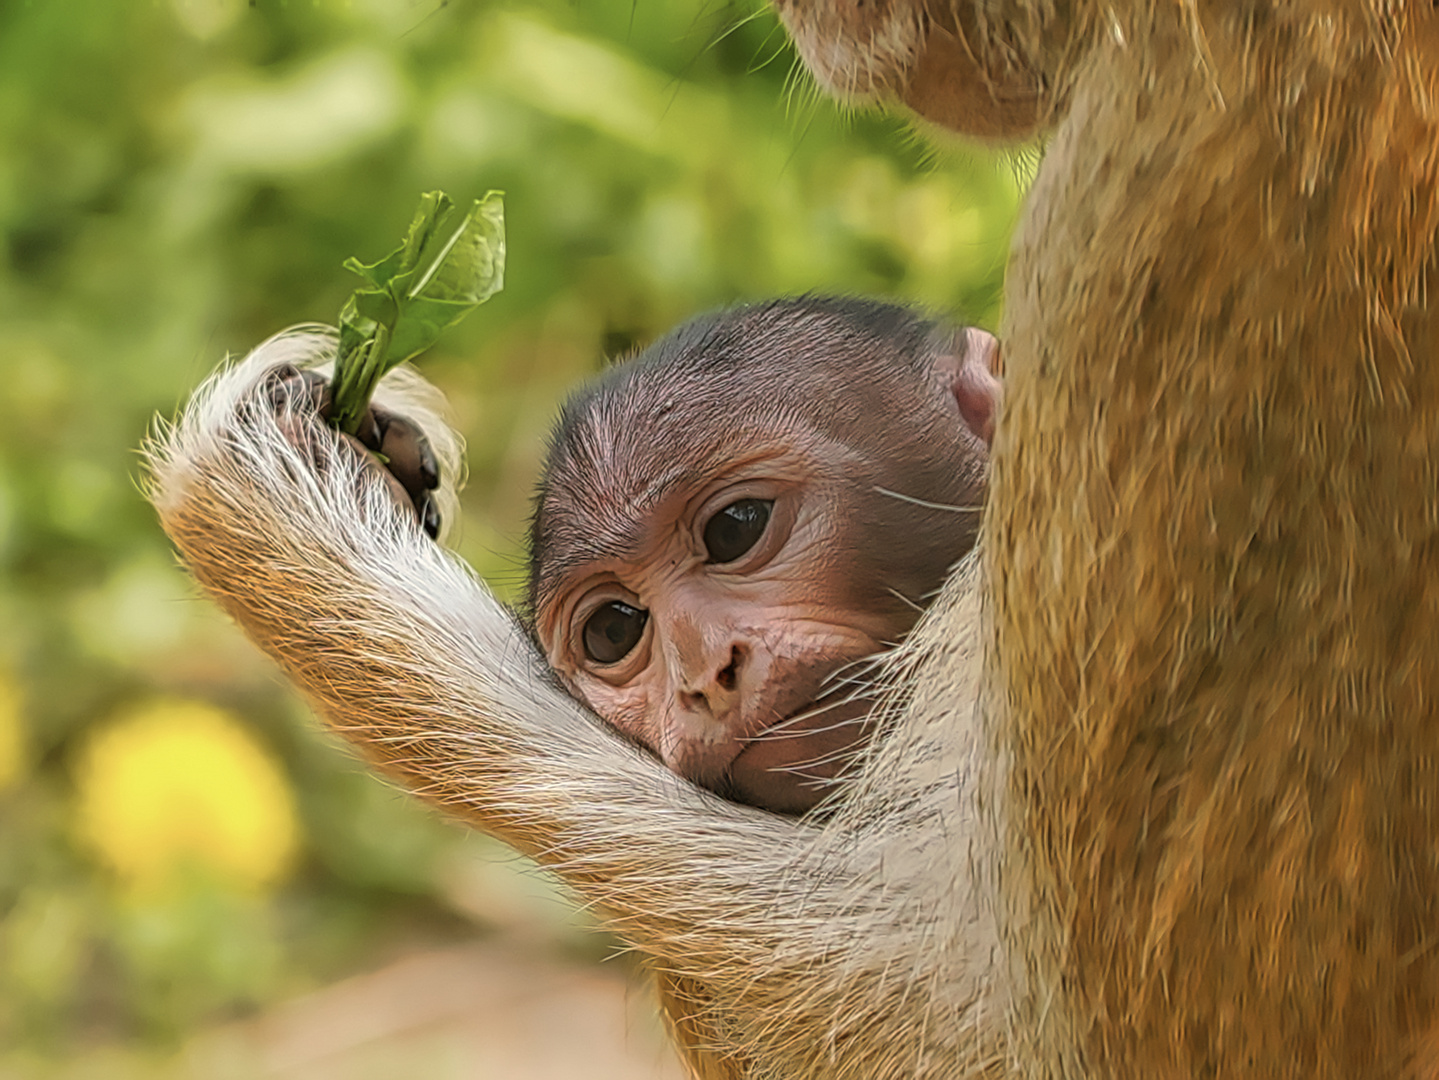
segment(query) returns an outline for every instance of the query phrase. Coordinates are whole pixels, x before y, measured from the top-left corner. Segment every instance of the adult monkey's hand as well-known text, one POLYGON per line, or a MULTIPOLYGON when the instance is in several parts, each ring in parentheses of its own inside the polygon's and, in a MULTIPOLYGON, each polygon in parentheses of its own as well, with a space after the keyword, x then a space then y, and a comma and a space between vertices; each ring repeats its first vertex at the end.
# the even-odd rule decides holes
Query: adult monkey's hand
POLYGON ((441 481, 439 462, 427 436, 411 421, 372 401, 361 411, 354 434, 334 432, 332 436, 304 419, 311 416, 330 421, 333 409, 332 381, 322 373, 285 364, 266 374, 265 392, 287 437, 300 448, 321 437, 347 441, 381 479, 398 507, 413 513, 417 522, 432 539, 439 538, 442 521, 436 493, 441 481))

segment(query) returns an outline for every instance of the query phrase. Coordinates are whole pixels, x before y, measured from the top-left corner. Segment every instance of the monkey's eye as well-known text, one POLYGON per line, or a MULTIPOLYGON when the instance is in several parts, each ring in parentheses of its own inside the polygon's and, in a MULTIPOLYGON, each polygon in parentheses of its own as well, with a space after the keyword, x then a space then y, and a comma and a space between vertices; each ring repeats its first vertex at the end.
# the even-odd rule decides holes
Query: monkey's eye
POLYGON ((749 498, 740 500, 725 507, 712 516, 704 528, 703 538, 710 564, 723 564, 735 561, 750 551, 763 535, 770 518, 773 500, 749 498))
POLYGON ((583 642, 587 657, 595 663, 607 665, 617 663, 630 653, 640 641, 648 618, 648 612, 619 601, 609 601, 594 611, 583 625, 583 642))

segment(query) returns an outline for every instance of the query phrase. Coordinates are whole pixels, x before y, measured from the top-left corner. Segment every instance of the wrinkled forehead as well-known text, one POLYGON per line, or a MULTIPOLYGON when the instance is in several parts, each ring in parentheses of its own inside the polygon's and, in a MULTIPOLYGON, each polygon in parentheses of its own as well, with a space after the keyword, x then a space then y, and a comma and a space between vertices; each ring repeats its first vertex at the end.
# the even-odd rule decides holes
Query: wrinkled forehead
POLYGON ((539 510, 546 533, 545 558, 553 567, 635 556, 644 541, 643 525, 657 513, 674 514, 683 502, 701 496, 717 478, 742 477, 750 468, 763 472, 812 460, 826 439, 808 414, 775 397, 747 405, 697 394, 646 402, 642 393, 617 401, 595 401, 592 408, 566 431, 566 439, 551 461, 539 510))
POLYGON ((902 349, 873 327, 858 328, 831 311, 807 312, 800 304, 696 320, 628 364, 617 366, 573 396, 563 411, 553 437, 532 531, 534 569, 532 601, 542 608, 559 579, 580 566, 604 560, 624 560, 638 552, 646 519, 680 496, 696 497, 717 477, 737 474, 754 461, 826 461, 842 469, 851 448, 885 441, 896 417, 914 415, 925 364, 919 342, 928 325, 910 320, 902 349))

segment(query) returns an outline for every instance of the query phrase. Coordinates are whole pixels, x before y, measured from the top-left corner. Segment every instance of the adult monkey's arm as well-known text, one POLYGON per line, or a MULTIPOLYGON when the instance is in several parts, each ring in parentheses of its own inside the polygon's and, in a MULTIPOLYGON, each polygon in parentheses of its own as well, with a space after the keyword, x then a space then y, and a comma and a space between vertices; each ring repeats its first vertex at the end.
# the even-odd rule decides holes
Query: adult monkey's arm
MULTIPOLYGON (((952 835, 972 830, 975 814, 958 802, 939 761, 958 762, 973 724, 955 724, 936 735, 946 746, 920 746, 926 737, 895 738, 890 757, 912 749, 907 781, 859 800, 825 831, 709 797, 615 737, 561 691, 524 633, 463 565, 424 536, 356 453, 286 394, 275 373, 329 357, 326 338, 290 336, 274 340, 203 389, 180 422, 153 446, 154 500, 184 559, 201 583, 298 684, 328 723, 379 768, 434 803, 511 842, 560 874, 655 962, 667 1008, 687 1054, 704 1076, 950 1076, 958 1063, 994 1050, 975 1035, 972 1004, 984 989, 993 952, 991 924, 953 908, 975 909, 967 847, 929 849, 931 798, 942 799, 952 835)), ((415 398, 385 399, 379 400, 437 433, 437 422, 415 398)), ((974 590, 957 593, 972 628, 974 590)), ((905 662, 926 663, 916 647, 905 662)))

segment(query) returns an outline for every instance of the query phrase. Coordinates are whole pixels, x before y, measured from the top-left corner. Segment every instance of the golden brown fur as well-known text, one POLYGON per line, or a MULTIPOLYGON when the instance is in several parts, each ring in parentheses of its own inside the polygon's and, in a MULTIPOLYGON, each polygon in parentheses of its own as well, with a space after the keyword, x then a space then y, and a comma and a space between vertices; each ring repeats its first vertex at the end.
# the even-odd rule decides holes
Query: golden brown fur
POLYGON ((789 2, 781 10, 805 53, 836 89, 897 94, 938 122, 984 134, 1022 133, 1043 120, 1055 130, 1014 249, 1006 321, 1006 403, 997 441, 984 582, 990 610, 985 715, 975 723, 974 589, 957 578, 895 661, 895 679, 912 690, 842 811, 824 827, 785 821, 709 799, 621 745, 553 687, 522 635, 464 572, 402 520, 353 459, 317 437, 317 462, 291 448, 252 390, 282 350, 272 344, 211 389, 155 451, 156 505, 194 573, 377 766, 551 865, 656 962, 677 1031, 702 1077, 1174 1076, 1335 1077, 1433 1074, 1439 1021, 1439 381, 1432 307, 1439 211, 1439 18, 1429 0, 963 0, 937 13, 911 2, 789 2))
POLYGON ((1429 303, 1439 211, 1439 26, 1432 4, 1208 3, 1114 5, 1114 24, 1069 71, 1069 111, 1050 149, 1012 264, 1006 418, 997 451, 990 552, 999 680, 1010 708, 998 736, 1013 755, 1006 864, 1034 916, 1010 940, 1028 962, 1033 998, 1016 1016, 1044 1076, 1081 1069, 1125 1075, 1393 1076, 1412 1040, 1439 1023, 1439 483, 1439 327, 1429 303))

